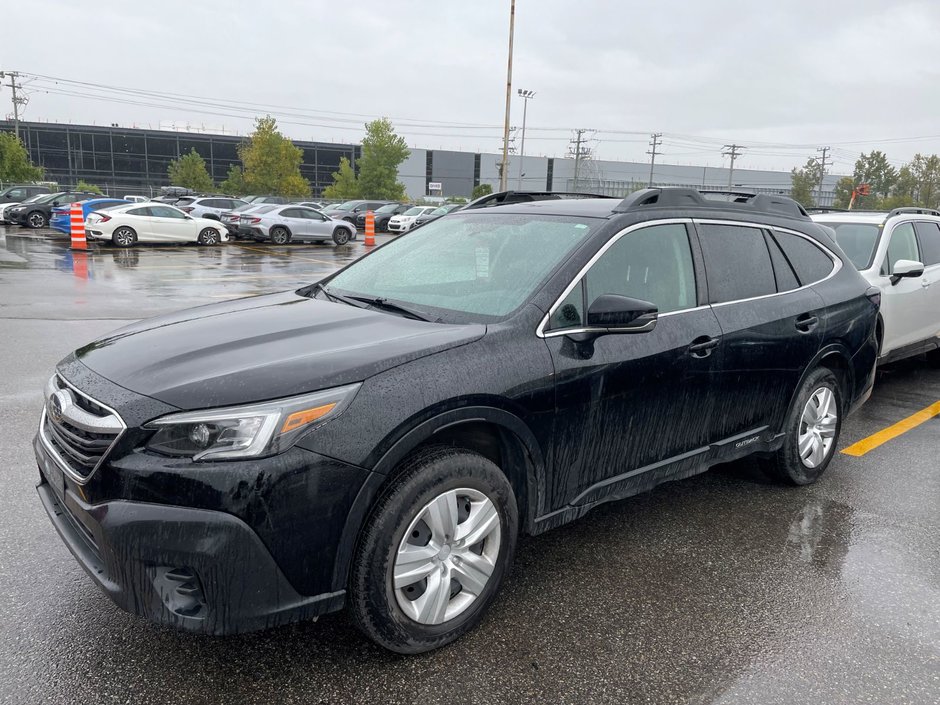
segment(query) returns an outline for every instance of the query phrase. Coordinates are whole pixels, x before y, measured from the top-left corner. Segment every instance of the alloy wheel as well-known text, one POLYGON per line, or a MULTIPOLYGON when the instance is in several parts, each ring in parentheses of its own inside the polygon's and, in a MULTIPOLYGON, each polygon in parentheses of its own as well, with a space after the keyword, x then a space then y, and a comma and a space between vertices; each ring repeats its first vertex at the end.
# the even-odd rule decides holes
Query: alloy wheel
POLYGON ((811 394, 805 405, 800 421, 798 439, 799 456, 804 465, 809 468, 816 468, 825 461, 831 451, 838 424, 835 395, 829 387, 820 387, 811 394))
POLYGON ((116 243, 120 246, 127 247, 133 244, 134 240, 134 236, 133 232, 126 228, 120 228, 114 232, 113 236, 116 243))
POLYGON ((29 217, 29 225, 34 228, 42 228, 45 224, 45 217, 40 213, 32 213, 29 217))
POLYGON ((446 491, 427 503, 411 522, 399 546, 393 562, 392 581, 398 607, 415 622, 428 625, 437 625, 455 618, 469 608, 483 592, 495 568, 501 545, 500 516, 494 504, 483 492, 467 488, 446 491))

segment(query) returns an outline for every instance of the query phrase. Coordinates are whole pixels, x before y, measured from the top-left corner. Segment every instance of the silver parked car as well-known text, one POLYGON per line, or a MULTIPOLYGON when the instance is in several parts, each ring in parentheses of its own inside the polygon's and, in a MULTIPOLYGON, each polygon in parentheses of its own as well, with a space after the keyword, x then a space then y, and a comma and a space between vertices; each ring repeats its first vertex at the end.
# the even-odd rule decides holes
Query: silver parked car
POLYGON ((179 199, 175 204, 177 208, 196 218, 207 218, 215 220, 221 220, 222 214, 234 210, 248 203, 240 199, 225 197, 200 197, 188 196, 179 199))
POLYGON ((253 238, 259 241, 269 240, 276 244, 282 245, 292 241, 311 241, 320 244, 331 238, 336 245, 344 245, 355 237, 355 226, 343 220, 330 217, 312 208, 294 205, 268 207, 242 213, 239 220, 238 231, 239 236, 253 238))

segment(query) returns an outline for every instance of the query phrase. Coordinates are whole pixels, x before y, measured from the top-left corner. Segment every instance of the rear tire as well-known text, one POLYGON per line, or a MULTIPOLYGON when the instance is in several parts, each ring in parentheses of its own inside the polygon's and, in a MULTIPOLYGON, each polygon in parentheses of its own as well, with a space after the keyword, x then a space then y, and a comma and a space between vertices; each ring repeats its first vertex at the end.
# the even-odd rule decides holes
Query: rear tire
POLYGON ((841 387, 835 375, 828 368, 818 368, 807 376, 799 390, 784 427, 786 436, 782 446, 773 456, 763 463, 768 472, 784 483, 796 485, 808 485, 818 480, 828 466, 836 452, 842 423, 843 403, 841 387))
POLYGON ((28 214, 26 218, 26 222, 29 227, 36 229, 45 227, 48 223, 48 221, 44 213, 37 211, 28 214))
POLYGON ((289 232, 287 229, 280 227, 275 227, 270 232, 271 241, 275 244, 280 245, 284 245, 290 242, 291 237, 289 232))
POLYGON ((116 247, 127 248, 133 246, 137 241, 137 234, 132 228, 125 226, 121 226, 112 233, 112 242, 116 247))
POLYGON ((355 623, 373 641, 394 652, 408 654, 427 652, 453 642, 480 622, 512 562, 518 529, 518 510, 513 490, 500 468, 481 455, 465 450, 439 446, 420 451, 404 462, 398 479, 377 503, 362 532, 354 557, 350 588, 350 606, 355 623))
POLYGON ((348 229, 342 227, 338 227, 333 231, 332 239, 337 246, 341 246, 347 244, 352 237, 348 229))

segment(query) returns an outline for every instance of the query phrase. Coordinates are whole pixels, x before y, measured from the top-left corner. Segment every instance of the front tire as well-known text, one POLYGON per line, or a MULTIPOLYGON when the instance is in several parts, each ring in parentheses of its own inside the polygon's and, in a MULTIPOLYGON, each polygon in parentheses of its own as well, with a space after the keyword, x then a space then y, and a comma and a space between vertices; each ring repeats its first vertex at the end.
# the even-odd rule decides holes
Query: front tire
POLYGON ((339 227, 333 231, 332 239, 337 246, 341 246, 347 244, 351 238, 351 234, 347 228, 339 227))
POLYGON ((287 244, 291 239, 289 231, 281 227, 277 227, 271 230, 270 235, 271 240, 274 244, 281 245, 287 244))
POLYGON ((213 246, 218 245, 221 241, 221 235, 215 228, 204 228, 199 234, 197 240, 200 245, 213 246))
POLYGON ((405 462, 398 480, 380 500, 366 524, 356 549, 351 579, 351 609, 356 625, 373 641, 394 652, 408 654, 423 653, 451 643, 479 623, 496 594, 513 559, 518 528, 518 510, 513 490, 500 468, 482 456, 469 451, 440 446, 420 451, 405 462))
POLYGON ((808 485, 818 480, 828 466, 835 454, 841 430, 843 407, 841 388, 837 378, 828 368, 818 368, 809 374, 802 384, 786 421, 784 445, 765 464, 771 474, 785 483, 796 485, 808 485))
POLYGON ((130 227, 123 226, 116 229, 112 234, 112 242, 115 246, 123 248, 131 247, 137 240, 136 232, 130 227))

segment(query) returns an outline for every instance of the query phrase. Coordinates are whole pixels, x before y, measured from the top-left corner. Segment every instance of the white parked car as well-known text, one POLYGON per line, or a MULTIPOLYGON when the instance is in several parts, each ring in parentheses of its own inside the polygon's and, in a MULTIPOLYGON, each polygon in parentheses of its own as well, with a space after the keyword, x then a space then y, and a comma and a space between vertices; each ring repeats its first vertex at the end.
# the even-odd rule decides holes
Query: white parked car
POLYGON ((814 221, 832 228, 837 242, 862 275, 882 292, 879 327, 881 343, 880 364, 924 353, 940 362, 940 243, 940 211, 918 208, 898 208, 889 213, 857 212, 852 211, 819 213, 812 216, 814 221))
POLYGON ((126 195, 122 197, 122 199, 130 202, 139 203, 149 202, 151 200, 147 197, 138 195, 126 195))
POLYGON ((338 218, 332 218, 315 209, 296 205, 267 205, 260 208, 246 211, 241 214, 237 235, 261 241, 269 240, 275 244, 282 245, 292 241, 311 241, 320 244, 331 238, 336 245, 344 245, 356 236, 355 226, 338 218))
POLYGON ((229 239, 226 229, 219 221, 193 217, 172 206, 155 202, 113 207, 90 213, 85 222, 86 236, 92 240, 108 240, 120 247, 129 247, 138 242, 165 243, 180 243, 197 242, 204 245, 216 245, 229 239))
POLYGON ((389 220, 388 229, 391 232, 403 233, 413 227, 417 218, 428 213, 435 210, 438 206, 416 206, 409 209, 402 214, 394 216, 389 220))

